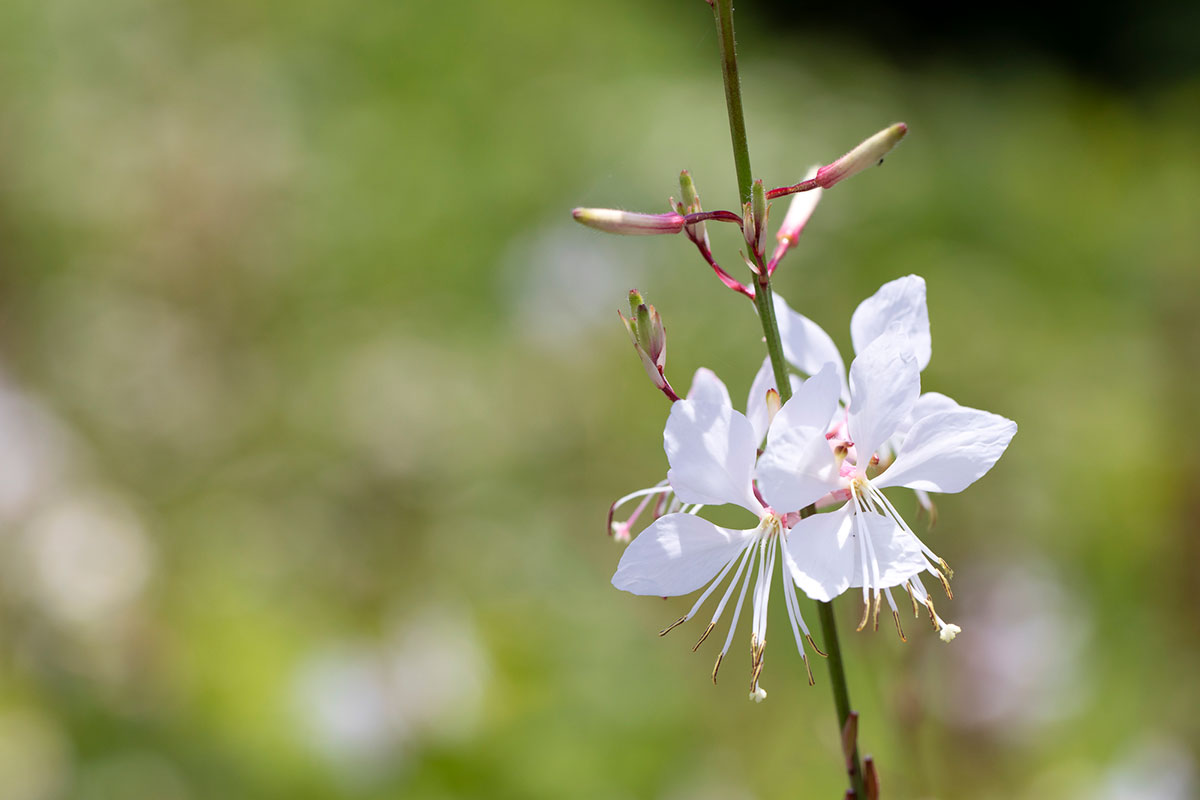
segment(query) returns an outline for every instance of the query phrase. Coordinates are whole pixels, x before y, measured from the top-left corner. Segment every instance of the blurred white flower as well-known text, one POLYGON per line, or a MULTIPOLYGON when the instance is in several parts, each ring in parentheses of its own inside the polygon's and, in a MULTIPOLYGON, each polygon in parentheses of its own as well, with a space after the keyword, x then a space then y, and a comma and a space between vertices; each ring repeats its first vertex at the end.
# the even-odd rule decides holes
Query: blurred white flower
POLYGON ((598 242, 588 232, 554 225, 517 241, 504 257, 504 273, 507 277, 513 321, 520 334, 546 349, 570 352, 595 331, 614 322, 613 313, 615 307, 596 302, 597 297, 619 298, 624 295, 636 267, 629 264, 632 255, 610 243, 598 242))
POLYGON ((88 625, 110 621, 138 600, 151 574, 153 558, 150 543, 136 514, 116 496, 98 494, 79 494, 67 496, 41 510, 30 522, 24 533, 23 540, 29 561, 28 588, 47 613, 61 622, 88 625))
POLYGON ((72 448, 67 430, 50 412, 34 399, 20 392, 0 373, 0 458, 0 521, 11 522, 21 517, 51 489, 63 480, 71 459, 72 448))
POLYGON ((350 772, 368 768, 379 769, 389 760, 395 762, 398 758, 392 706, 384 663, 376 650, 366 643, 331 647, 310 655, 300 667, 294 679, 294 694, 310 745, 333 765, 350 772))
POLYGON ((331 645, 312 654, 299 665, 293 681, 294 704, 311 747, 346 776, 361 780, 398 767, 423 743, 460 740, 471 735, 479 725, 489 670, 484 650, 467 619, 442 609, 431 609, 407 621, 389 642, 379 643, 364 641, 331 645))
POLYGON ((1200 782, 1194 757, 1178 742, 1157 738, 1140 742, 1124 754, 1115 765, 1109 768, 1096 784, 1079 794, 1079 800, 1144 800, 1148 798, 1155 800, 1192 800, 1200 795, 1200 782))
POLYGON ((973 635, 964 638, 951 657, 954 666, 945 670, 945 682, 941 687, 939 712, 956 726, 981 730, 1006 738, 1022 738, 1038 728, 1071 715, 1083 702, 1091 685, 1086 648, 1092 625, 1085 604, 1071 594, 1064 581, 1047 563, 1033 561, 972 571, 973 590, 963 604, 962 619, 973 635))

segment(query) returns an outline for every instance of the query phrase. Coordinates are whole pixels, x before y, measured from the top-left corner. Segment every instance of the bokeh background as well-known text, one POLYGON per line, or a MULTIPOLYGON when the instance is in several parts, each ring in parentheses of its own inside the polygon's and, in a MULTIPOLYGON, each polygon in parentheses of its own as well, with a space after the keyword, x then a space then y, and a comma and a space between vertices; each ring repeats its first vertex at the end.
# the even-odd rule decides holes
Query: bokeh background
MULTIPOLYGON (((0 5, 0 795, 7 800, 269 798, 839 798, 843 787, 826 673, 811 689, 779 623, 763 679, 771 699, 751 705, 736 655, 716 688, 708 681, 715 645, 689 652, 700 623, 657 637, 690 601, 628 597, 608 585, 621 549, 603 530, 610 500, 662 478, 665 401, 650 388, 615 316, 630 286, 642 289, 668 322, 670 378, 682 389, 698 365, 714 367, 742 399, 763 354, 751 305, 719 286, 682 238, 617 239, 573 225, 572 205, 659 210, 686 166, 710 209, 736 203, 712 17, 702 2, 202 2, 9 0, 0 5)), ((923 385, 1018 420, 1021 430, 1001 464, 966 494, 942 499, 930 542, 957 570, 956 599, 942 608, 965 632, 949 647, 919 624, 902 645, 890 630, 855 635, 855 603, 838 604, 863 737, 891 798, 1200 798, 1200 537, 1200 138, 1196 6, 1161 2, 1076 12, 1014 7, 981 20, 861 6, 861 18, 747 1, 737 11, 753 168, 771 184, 791 182, 888 123, 904 119, 912 132, 885 165, 828 192, 776 286, 847 349, 849 313, 882 282, 914 271, 928 279, 935 354, 923 385)), ((734 270, 737 239, 714 229, 719 256, 734 270)))

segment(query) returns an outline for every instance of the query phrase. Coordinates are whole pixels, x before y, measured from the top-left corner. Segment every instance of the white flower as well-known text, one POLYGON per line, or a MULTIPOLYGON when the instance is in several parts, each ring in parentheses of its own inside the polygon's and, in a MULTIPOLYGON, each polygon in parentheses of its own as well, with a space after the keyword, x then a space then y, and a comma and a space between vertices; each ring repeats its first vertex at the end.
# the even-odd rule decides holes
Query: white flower
POLYGON ((808 667, 801 634, 813 643, 800 613, 795 587, 787 574, 796 572, 786 545, 787 531, 782 515, 764 506, 754 491, 753 479, 757 449, 753 428, 745 416, 733 409, 725 386, 710 370, 697 371, 690 397, 674 403, 663 435, 670 468, 667 479, 679 502, 693 505, 689 512, 667 514, 654 522, 635 539, 624 552, 612 582, 618 588, 638 595, 671 596, 687 595, 708 585, 689 612, 664 630, 663 634, 693 617, 732 570, 733 575, 696 647, 707 638, 719 621, 740 581, 741 585, 728 634, 712 672, 714 683, 722 659, 731 645, 749 585, 754 576, 751 635, 752 670, 750 691, 753 699, 765 697, 758 684, 765 650, 769 591, 781 542, 786 570, 780 569, 786 606, 794 639, 808 667), (755 527, 743 530, 723 528, 695 515, 700 505, 733 504, 744 508, 760 520, 755 527))
MULTIPOLYGON (((923 371, 931 360, 931 338, 924 279, 915 274, 889 281, 858 306, 852 316, 850 325, 852 342, 856 354, 861 352, 883 333, 899 331, 906 335, 919 369, 923 371)), ((832 338, 816 323, 792 309, 778 293, 773 298, 785 358, 795 368, 806 375, 813 375, 827 363, 832 363, 841 381, 841 399, 844 404, 849 402, 849 390, 844 362, 832 338)), ((892 437, 880 447, 878 455, 885 463, 893 456, 901 438, 918 418, 957 404, 945 395, 931 393, 920 397, 892 437)), ((753 381, 747 405, 747 413, 761 439, 766 432, 764 396, 775 384, 769 357, 760 368, 753 381)), ((927 492, 915 489, 916 498, 932 519, 936 520, 936 510, 927 492)), ((793 392, 798 383, 793 376, 793 392)))
POLYGON ((771 508, 801 509, 822 500, 845 501, 840 510, 799 519, 786 538, 795 583, 815 600, 828 601, 851 587, 863 587, 864 613, 860 629, 868 623, 873 602, 876 625, 882 597, 886 597, 899 629, 899 617, 891 589, 902 585, 913 599, 927 607, 934 625, 948 641, 957 632, 939 618, 918 574, 926 571, 938 577, 949 595, 948 568, 913 532, 881 490, 892 485, 933 492, 959 492, 987 472, 1005 450, 1017 427, 1012 421, 984 411, 929 401, 932 406, 944 405, 912 423, 913 407, 918 403, 920 362, 908 337, 899 325, 865 345, 848 373, 849 401, 842 424, 828 425, 838 408, 837 364, 828 363, 803 385, 772 421, 757 472, 759 490, 771 508), (878 472, 879 451, 891 440, 898 440, 895 459, 878 472))

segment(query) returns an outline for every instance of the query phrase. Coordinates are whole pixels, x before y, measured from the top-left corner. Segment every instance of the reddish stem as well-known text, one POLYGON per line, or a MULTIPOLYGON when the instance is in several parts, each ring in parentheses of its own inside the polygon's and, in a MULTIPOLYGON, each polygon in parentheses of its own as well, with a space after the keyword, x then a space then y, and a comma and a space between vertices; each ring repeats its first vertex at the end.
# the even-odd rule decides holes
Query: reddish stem
POLYGON ((816 189, 820 187, 815 177, 790 186, 776 188, 767 191, 766 196, 769 199, 775 199, 792 194, 816 189))

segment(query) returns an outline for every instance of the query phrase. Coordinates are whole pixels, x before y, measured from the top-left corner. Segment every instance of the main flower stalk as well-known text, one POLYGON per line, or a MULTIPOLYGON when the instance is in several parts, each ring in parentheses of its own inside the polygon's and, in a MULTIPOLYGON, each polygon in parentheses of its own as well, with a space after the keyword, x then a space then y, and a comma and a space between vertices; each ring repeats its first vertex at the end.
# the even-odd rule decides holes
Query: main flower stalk
MULTIPOLYGON (((751 201, 752 176, 738 71, 734 33, 732 0, 714 0, 713 5, 722 59, 722 70, 740 200, 745 204, 751 201)), ((758 266, 754 297, 781 402, 786 403, 792 396, 791 385, 774 308, 769 272, 757 247, 753 247, 751 256, 758 266)), ((851 705, 832 603, 817 602, 818 614, 823 636, 840 733, 844 732, 851 715, 851 705)), ((857 745, 851 741, 846 763, 854 797, 863 800, 867 797, 857 745)), ((804 518, 816 511, 811 506, 800 513, 804 518)))

